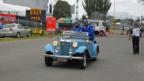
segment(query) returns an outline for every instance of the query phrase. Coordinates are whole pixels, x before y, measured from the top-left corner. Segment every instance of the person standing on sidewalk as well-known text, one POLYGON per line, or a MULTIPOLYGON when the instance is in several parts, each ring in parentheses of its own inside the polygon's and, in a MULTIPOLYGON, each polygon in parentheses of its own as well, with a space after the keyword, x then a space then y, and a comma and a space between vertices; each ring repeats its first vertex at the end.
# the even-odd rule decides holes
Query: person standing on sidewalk
POLYGON ((110 29, 107 23, 106 23, 105 27, 106 25, 105 33, 106 31, 106 36, 109 36, 110 30, 110 29))
POLYGON ((121 35, 124 35, 125 27, 123 24, 122 29, 121 35))
POLYGON ((140 40, 141 30, 138 24, 136 22, 130 32, 129 39, 130 40, 132 38, 133 52, 133 54, 139 54, 139 44, 140 40))

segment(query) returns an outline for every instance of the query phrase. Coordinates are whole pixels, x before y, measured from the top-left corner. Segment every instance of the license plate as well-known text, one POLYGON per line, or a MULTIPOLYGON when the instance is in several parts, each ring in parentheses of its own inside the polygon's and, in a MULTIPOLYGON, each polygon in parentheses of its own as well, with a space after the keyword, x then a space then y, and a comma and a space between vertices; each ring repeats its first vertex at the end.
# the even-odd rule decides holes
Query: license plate
POLYGON ((66 62, 67 60, 63 58, 59 58, 58 61, 62 62, 66 62))

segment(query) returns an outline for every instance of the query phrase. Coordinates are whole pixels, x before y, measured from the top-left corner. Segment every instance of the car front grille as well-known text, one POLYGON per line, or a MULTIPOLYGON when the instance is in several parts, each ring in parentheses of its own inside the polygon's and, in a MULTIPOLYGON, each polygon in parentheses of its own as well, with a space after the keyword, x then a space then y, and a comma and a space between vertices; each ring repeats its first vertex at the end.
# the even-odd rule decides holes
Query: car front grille
POLYGON ((69 50, 71 46, 71 43, 69 42, 61 42, 60 45, 60 55, 64 55, 68 56, 69 54, 69 50))

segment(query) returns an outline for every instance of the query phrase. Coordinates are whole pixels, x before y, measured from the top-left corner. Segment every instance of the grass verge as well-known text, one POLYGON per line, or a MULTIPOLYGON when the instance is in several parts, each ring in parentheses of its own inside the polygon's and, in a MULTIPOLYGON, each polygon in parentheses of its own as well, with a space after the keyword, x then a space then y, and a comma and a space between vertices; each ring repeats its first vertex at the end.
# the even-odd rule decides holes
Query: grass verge
POLYGON ((49 38, 58 37, 62 34, 57 34, 47 35, 49 34, 39 35, 35 34, 30 37, 20 37, 22 38, 9 37, 0 38, 0 42, 10 41, 23 40, 30 39, 43 38, 49 38))

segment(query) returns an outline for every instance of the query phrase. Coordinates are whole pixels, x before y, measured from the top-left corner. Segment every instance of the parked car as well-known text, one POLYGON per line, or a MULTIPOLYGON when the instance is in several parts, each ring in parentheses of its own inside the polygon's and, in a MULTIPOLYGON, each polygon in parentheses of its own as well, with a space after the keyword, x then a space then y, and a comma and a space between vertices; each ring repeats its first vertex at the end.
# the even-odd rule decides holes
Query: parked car
POLYGON ((71 31, 68 31, 64 32, 62 37, 56 39, 56 41, 55 39, 51 45, 50 43, 45 46, 45 52, 44 56, 45 58, 45 62, 46 66, 50 66, 52 65, 54 61, 65 61, 63 62, 71 61, 75 60, 78 61, 79 65, 79 67, 83 69, 86 68, 87 62, 87 60, 96 60, 99 52, 99 47, 97 43, 89 40, 88 37, 88 33, 84 32, 77 32, 71 31))
POLYGON ((31 29, 25 27, 20 24, 8 24, 4 25, 5 26, 1 29, 0 30, 0 35, 1 37, 10 36, 17 37, 18 38, 22 36, 28 36, 28 37, 32 35, 31 33, 31 29))
POLYGON ((95 29, 95 33, 96 35, 105 36, 106 34, 105 30, 106 30, 105 24, 103 20, 89 20, 90 24, 91 22, 93 26, 94 24, 95 29))

